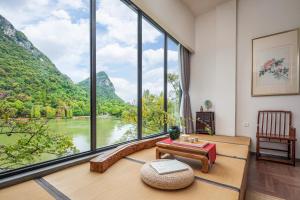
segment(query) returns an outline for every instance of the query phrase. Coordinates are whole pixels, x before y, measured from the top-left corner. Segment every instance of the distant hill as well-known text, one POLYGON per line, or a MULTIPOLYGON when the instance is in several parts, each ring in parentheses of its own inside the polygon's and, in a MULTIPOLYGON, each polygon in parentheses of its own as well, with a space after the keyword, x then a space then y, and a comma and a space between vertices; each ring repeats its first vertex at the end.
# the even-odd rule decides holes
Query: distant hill
MULTIPOLYGON (((99 98, 102 100, 107 100, 114 99, 112 100, 124 101, 117 95, 116 95, 114 86, 113 84, 106 73, 103 71, 101 71, 96 74, 96 84, 97 98, 99 98)), ((79 86, 85 90, 88 91, 90 90, 90 78, 87 79, 78 83, 78 87, 79 86)))
MULTIPOLYGON (((13 25, 6 19, 0 15, 0 100, 9 107, 14 109, 12 111, 17 116, 23 117, 33 115, 33 111, 42 115, 47 115, 47 111, 53 115, 63 116, 67 113, 66 110, 71 110, 70 114, 79 115, 88 115, 90 107, 89 104, 89 81, 88 79, 76 84, 66 75, 61 73, 50 59, 32 44, 25 35, 25 34, 15 29, 13 25)), ((117 99, 122 101, 115 93, 115 88, 104 71, 97 74, 97 86, 101 92, 99 94, 99 98, 107 100, 113 100, 117 99)))

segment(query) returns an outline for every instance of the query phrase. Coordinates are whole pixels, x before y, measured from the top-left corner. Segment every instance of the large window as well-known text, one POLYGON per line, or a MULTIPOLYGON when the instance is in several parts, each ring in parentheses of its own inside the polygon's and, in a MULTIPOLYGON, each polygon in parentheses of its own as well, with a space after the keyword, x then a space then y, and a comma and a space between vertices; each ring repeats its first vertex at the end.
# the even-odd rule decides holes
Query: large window
POLYGON ((179 125, 180 123, 180 99, 181 95, 180 80, 179 73, 178 52, 178 44, 171 39, 169 37, 167 41, 168 46, 167 63, 168 68, 167 75, 167 87, 168 95, 167 93, 168 104, 168 108, 167 106, 168 111, 169 119, 170 117, 169 123, 175 125, 179 125))
POLYGON ((178 64, 178 43, 165 31, 145 14, 129 1, 113 0, 89 0, 69 1, 63 0, 41 1, 33 0, 15 1, 5 0, 0 2, 0 177, 8 176, 12 174, 27 171, 32 169, 94 153, 105 149, 112 148, 120 144, 156 134, 164 134, 168 125, 179 125, 179 114, 180 94, 178 64), (166 124, 166 116, 172 120, 166 124))
POLYGON ((137 20, 138 16, 137 12, 130 8, 125 4, 118 0, 97 0, 96 24, 96 41, 97 49, 96 53, 97 69, 96 79, 97 105, 97 147, 101 147, 131 140, 137 138, 137 20))
POLYGON ((71 155, 90 150, 90 108, 89 91, 90 63, 89 59, 90 51, 89 33, 90 27, 89 23, 90 17, 90 0, 75 1, 78 2, 60 0, 48 1, 36 1, 32 0, 16 1, 5 0, 0 2, 0 118, 0 171, 6 171, 57 158, 71 155))
POLYGON ((143 17, 142 24, 142 78, 142 130, 143 136, 160 133, 164 131, 164 119, 165 115, 164 104, 164 34, 144 18, 143 17))

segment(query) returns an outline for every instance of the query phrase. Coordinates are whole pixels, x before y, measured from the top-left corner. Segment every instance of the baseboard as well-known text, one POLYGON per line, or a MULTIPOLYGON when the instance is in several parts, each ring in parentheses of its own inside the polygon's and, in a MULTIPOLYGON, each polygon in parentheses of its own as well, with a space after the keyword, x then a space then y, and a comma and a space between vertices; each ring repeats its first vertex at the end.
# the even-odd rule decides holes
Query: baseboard
MULTIPOLYGON (((254 156, 256 156, 256 152, 252 151, 250 151, 250 154, 254 156)), ((296 158, 296 162, 300 162, 300 158, 296 158)), ((266 155, 271 155, 273 154, 263 153, 266 155)))

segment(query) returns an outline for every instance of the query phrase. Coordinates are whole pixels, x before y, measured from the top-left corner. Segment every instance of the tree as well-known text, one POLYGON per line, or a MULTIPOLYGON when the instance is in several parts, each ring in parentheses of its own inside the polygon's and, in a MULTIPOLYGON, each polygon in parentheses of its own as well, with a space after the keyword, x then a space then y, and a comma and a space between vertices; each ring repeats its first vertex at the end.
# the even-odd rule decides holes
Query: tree
MULTIPOLYGON (((157 95, 151 94, 149 90, 145 90, 143 93, 142 102, 142 121, 143 133, 146 134, 158 133, 164 130, 165 119, 166 117, 166 113, 164 110, 164 99, 163 94, 157 95)), ((122 113, 122 118, 125 122, 133 124, 137 124, 137 110, 135 106, 131 106, 122 113)))
POLYGON ((34 105, 32 108, 31 113, 31 117, 34 118, 40 118, 41 116, 41 110, 39 105, 34 105))
POLYGON ((167 79, 168 83, 172 86, 173 90, 175 93, 176 97, 179 97, 181 92, 180 86, 179 75, 174 73, 168 73, 167 75, 167 79))
MULTIPOLYGON (((163 93, 157 95, 153 94, 148 90, 144 90, 142 98, 142 120, 143 134, 149 134, 158 133, 164 130, 165 124, 172 125, 180 125, 179 108, 179 101, 181 93, 180 87, 179 76, 178 74, 169 73, 167 77, 168 79, 168 83, 173 87, 169 89, 168 100, 168 109, 166 113, 164 110, 164 98, 163 93)), ((137 111, 136 106, 130 106, 122 112, 122 120, 128 123, 137 124, 137 111)))
POLYGON ((52 133, 48 131, 47 120, 35 118, 36 119, 20 119, 12 118, 15 114, 13 109, 10 108, 7 102, 1 100, 0 105, 0 135, 3 135, 7 137, 16 137, 16 141, 12 144, 4 144, 0 145, 0 170, 6 170, 18 168, 24 166, 38 162, 41 160, 42 155, 46 154, 50 154, 54 155, 58 157, 79 152, 74 145, 71 138, 65 135, 57 133, 52 133))
POLYGON ((176 121, 177 124, 180 124, 180 116, 179 116, 181 92, 180 84, 179 75, 174 73, 168 73, 167 77, 168 83, 169 84, 173 87, 167 90, 169 91, 168 98, 168 114, 172 116, 176 121))
POLYGON ((49 106, 46 106, 45 109, 45 117, 48 119, 52 119, 56 117, 56 110, 53 108, 49 106))

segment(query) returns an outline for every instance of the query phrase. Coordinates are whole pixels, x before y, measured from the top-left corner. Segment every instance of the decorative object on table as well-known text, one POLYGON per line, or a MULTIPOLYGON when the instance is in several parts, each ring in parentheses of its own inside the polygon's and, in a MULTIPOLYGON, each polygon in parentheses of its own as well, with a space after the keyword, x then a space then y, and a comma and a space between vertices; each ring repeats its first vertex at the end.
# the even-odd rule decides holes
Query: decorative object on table
POLYGON ((180 128, 177 126, 170 126, 169 130, 168 131, 169 135, 172 140, 175 140, 179 138, 180 134, 180 128))
POLYGON ((215 133, 215 127, 214 112, 196 112, 196 133, 205 134, 214 135, 215 133))
POLYGON ((208 112, 211 107, 212 109, 212 102, 209 100, 205 100, 204 103, 205 107, 207 110, 208 112))
MULTIPOLYGON (((199 143, 199 141, 196 143, 187 142, 177 141, 173 141, 173 144, 184 146, 194 147, 199 148, 204 148, 205 146, 209 144, 209 143, 205 141, 200 141, 199 143)), ((195 141, 195 138, 194 139, 195 141)))
POLYGON ((185 141, 185 142, 189 140, 189 135, 187 134, 181 134, 180 139, 180 140, 185 141))
POLYGON ((204 173, 208 173, 210 166, 212 166, 216 159, 216 145, 212 143, 209 143, 202 148, 198 147, 195 147, 196 144, 188 143, 182 143, 179 141, 174 141, 168 138, 169 139, 166 139, 156 143, 157 148, 156 149, 156 159, 160 159, 164 154, 167 154, 173 156, 175 155, 201 161, 201 171, 204 173))
POLYGON ((268 160, 294 165, 295 167, 295 144, 297 140, 296 137, 296 129, 292 125, 292 112, 288 111, 270 111, 267 110, 263 111, 258 111, 258 120, 256 137, 257 139, 256 151, 256 155, 257 159, 268 160), (284 152, 288 155, 282 159, 272 157, 261 154, 261 151, 267 150, 269 156, 273 152, 284 152), (287 151, 281 146, 275 145, 270 148, 264 145, 267 143, 280 143, 287 146, 287 151))
POLYGON ((203 112, 203 106, 200 107, 200 112, 203 112))
POLYGON ((151 167, 151 163, 155 162, 166 161, 168 160, 164 159, 162 160, 158 160, 154 161, 144 164, 142 168, 141 169, 141 178, 143 182, 150 186, 158 189, 169 190, 175 190, 185 188, 192 184, 194 180, 194 172, 191 167, 181 162, 180 163, 186 167, 186 170, 171 173, 165 174, 160 175, 162 174, 157 173, 153 167, 151 167))
POLYGON ((296 29, 288 31, 256 38, 252 40, 252 96, 265 96, 284 95, 288 95, 299 94, 299 29, 296 29))

